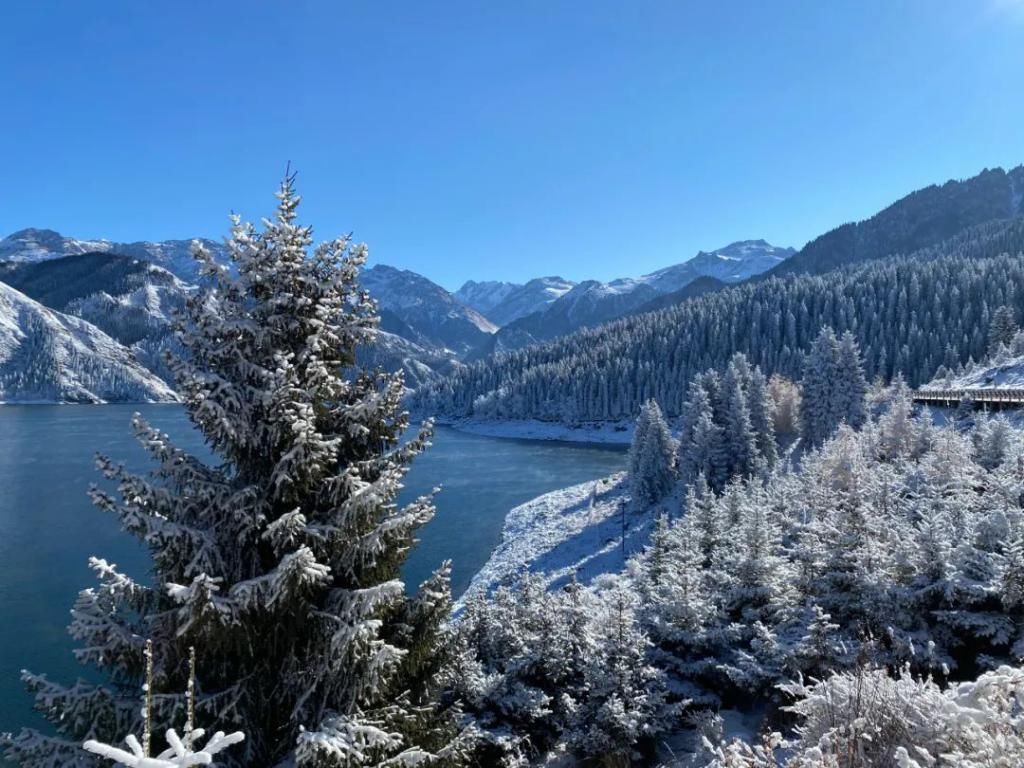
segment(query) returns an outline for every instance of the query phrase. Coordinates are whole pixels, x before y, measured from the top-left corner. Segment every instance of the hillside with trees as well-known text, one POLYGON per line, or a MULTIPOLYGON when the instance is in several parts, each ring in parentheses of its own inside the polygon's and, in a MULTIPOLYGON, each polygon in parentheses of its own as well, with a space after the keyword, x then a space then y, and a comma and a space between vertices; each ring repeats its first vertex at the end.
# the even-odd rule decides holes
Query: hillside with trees
POLYGON ((707 368, 723 369, 737 351, 765 373, 800 379, 809 345, 825 325, 840 335, 848 332, 863 352, 867 380, 903 375, 911 386, 930 380, 941 366, 954 370, 987 354, 989 325, 998 306, 1021 307, 1024 295, 1024 219, 1019 218, 974 227, 936 246, 910 254, 847 267, 826 274, 776 277, 710 293, 662 310, 623 319, 544 344, 494 356, 455 371, 448 379, 418 391, 415 406, 446 418, 527 419, 573 422, 632 419, 646 400, 654 398, 669 419, 681 415, 690 379, 707 368))
POLYGON ((845 224, 811 241, 795 255, 769 272, 768 276, 806 273, 819 274, 844 265, 913 252, 939 244, 966 229, 990 222, 1024 215, 1024 165, 1006 171, 1001 168, 987 169, 975 176, 964 180, 952 180, 915 191, 864 221, 845 224))
MULTIPOLYGON (((621 573, 588 574, 586 582, 555 580, 528 561, 526 573, 472 592, 458 623, 458 690, 484 732, 483 743, 493 764, 533 764, 532 753, 573 756, 583 764, 809 768, 813 766, 1010 766, 1024 757, 1019 718, 1024 647, 1024 501, 1024 433, 1001 417, 973 415, 936 427, 928 413, 915 414, 905 383, 867 393, 859 384, 857 351, 826 329, 811 353, 854 367, 853 385, 838 393, 815 385, 804 392, 805 433, 819 430, 823 415, 836 425, 817 445, 779 462, 753 461, 754 471, 742 471, 758 441, 753 434, 738 442, 721 430, 715 454, 720 467, 734 467, 724 486, 683 470, 694 463, 693 444, 666 440, 654 402, 641 411, 628 477, 621 479, 623 535, 651 514, 660 515, 644 548, 629 559, 621 573), (764 737, 727 738, 726 719, 742 711, 763 721, 764 737)), ((560 527, 575 528, 574 520, 615 514, 571 502, 560 527)), ((710 372, 701 379, 737 382, 723 390, 737 392, 745 361, 737 357, 725 373, 710 372)), ((750 421, 748 408, 724 417, 730 425, 750 421)), ((691 400, 700 400, 708 385, 697 383, 691 400)))

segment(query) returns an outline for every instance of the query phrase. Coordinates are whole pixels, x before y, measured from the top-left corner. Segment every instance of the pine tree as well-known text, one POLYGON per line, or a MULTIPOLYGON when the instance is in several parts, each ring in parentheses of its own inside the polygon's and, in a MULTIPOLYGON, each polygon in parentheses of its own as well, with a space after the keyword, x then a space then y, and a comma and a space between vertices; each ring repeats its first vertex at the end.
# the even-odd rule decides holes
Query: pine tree
POLYGON ((840 649, 834 635, 840 626, 831 622, 831 616, 815 604, 811 609, 807 624, 807 631, 800 641, 795 653, 800 672, 805 675, 820 676, 826 671, 836 671, 840 649))
POLYGON ((810 348, 804 365, 802 387, 802 417, 804 438, 811 445, 818 445, 830 436, 840 422, 839 414, 835 410, 839 345, 832 328, 824 327, 810 348))
POLYGON ((1007 420, 1000 415, 994 418, 985 420, 975 432, 977 461, 980 465, 989 470, 994 470, 1004 461, 1010 448, 1011 434, 1011 429, 1007 420))
MULTIPOLYGON (((124 527, 150 547, 154 560, 153 587, 144 586, 99 560, 92 561, 101 585, 81 593, 72 616, 71 634, 80 641, 79 660, 104 670, 109 682, 64 687, 27 673, 38 707, 55 723, 58 738, 25 731, 9 745, 8 755, 27 768, 74 764, 84 737, 109 742, 138 729, 138 709, 124 692, 138 685, 144 668, 142 638, 153 638, 157 657, 156 681, 160 690, 183 690, 188 646, 201 648, 197 708, 219 723, 239 723, 248 734, 242 755, 226 755, 230 765, 362 766, 458 759, 454 721, 431 699, 437 608, 446 605, 444 572, 413 602, 406 598, 398 572, 416 530, 435 513, 430 496, 400 508, 393 503, 410 462, 429 444, 430 424, 403 442, 409 419, 401 408, 402 376, 356 369, 355 347, 372 343, 378 320, 374 303, 357 281, 368 252, 345 237, 311 248, 312 230, 296 222, 298 199, 290 176, 282 184, 276 216, 259 230, 235 217, 227 245, 235 270, 218 265, 199 244, 195 245, 206 288, 188 304, 178 332, 188 355, 171 363, 189 417, 202 432, 215 458, 210 464, 175 447, 169 437, 136 416, 134 430, 158 466, 150 475, 135 475, 104 456, 98 461, 105 475, 118 483, 118 497, 98 488, 91 493, 98 507, 118 514, 124 527)), ((158 725, 171 724, 181 712, 183 697, 161 696, 153 718, 158 725)))
POLYGON ((771 396, 769 394, 767 381, 759 367, 755 366, 751 374, 747 394, 747 401, 749 409, 751 426, 756 438, 756 446, 761 465, 768 470, 774 467, 778 459, 774 421, 771 396))
POLYGON ((664 674, 648 662, 646 655, 650 642, 636 622, 634 597, 621 582, 604 597, 604 611, 594 630, 597 640, 595 655, 585 669, 585 683, 581 699, 571 703, 572 716, 566 738, 567 743, 583 758, 597 758, 612 768, 632 765, 634 753, 639 742, 649 740, 668 727, 675 708, 666 702, 664 674))
POLYGON ((747 477, 755 473, 758 466, 757 438, 751 424, 750 412, 739 372, 731 365, 723 381, 726 399, 724 431, 726 451, 729 469, 729 476, 747 477))
POLYGON ((1015 311, 1012 307, 1004 305, 997 308, 993 314, 989 329, 988 344, 988 353, 993 356, 1001 346, 1010 347, 1018 330, 1015 311))
POLYGON ((866 399, 868 387, 859 348, 853 334, 847 330, 842 336, 839 344, 836 373, 837 379, 837 388, 843 392, 842 401, 835 406, 839 417, 852 427, 860 428, 866 420, 866 399))
POLYGON ((658 405, 651 399, 641 409, 629 455, 630 483, 635 501, 642 505, 648 505, 658 502, 670 493, 675 482, 675 445, 658 405))
POLYGON ((721 488, 727 478, 726 456, 722 429, 715 421, 711 399, 702 379, 695 379, 689 389, 689 398, 684 406, 683 427, 678 450, 678 465, 680 477, 685 484, 694 483, 700 475, 713 487, 721 488))

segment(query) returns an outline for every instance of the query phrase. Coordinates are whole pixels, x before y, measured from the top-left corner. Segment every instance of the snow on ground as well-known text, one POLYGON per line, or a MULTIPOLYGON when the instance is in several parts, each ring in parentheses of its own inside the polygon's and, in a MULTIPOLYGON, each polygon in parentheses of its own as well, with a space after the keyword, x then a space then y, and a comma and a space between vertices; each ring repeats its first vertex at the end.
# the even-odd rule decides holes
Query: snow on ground
POLYGON ((468 433, 494 437, 586 443, 628 445, 632 439, 634 426, 632 421, 612 422, 596 422, 576 425, 572 425, 534 420, 505 420, 499 421, 468 419, 446 420, 437 418, 437 423, 468 433))
POLYGON ((655 520, 663 511, 674 515, 679 507, 679 500, 671 497, 660 505, 642 510, 635 509, 630 497, 625 473, 618 473, 604 479, 588 482, 542 495, 511 510, 506 518, 501 541, 486 564, 474 577, 459 603, 474 595, 488 594, 501 585, 513 584, 524 569, 543 575, 550 589, 568 583, 574 573, 581 583, 588 583, 598 575, 622 571, 624 561, 646 545, 655 520))

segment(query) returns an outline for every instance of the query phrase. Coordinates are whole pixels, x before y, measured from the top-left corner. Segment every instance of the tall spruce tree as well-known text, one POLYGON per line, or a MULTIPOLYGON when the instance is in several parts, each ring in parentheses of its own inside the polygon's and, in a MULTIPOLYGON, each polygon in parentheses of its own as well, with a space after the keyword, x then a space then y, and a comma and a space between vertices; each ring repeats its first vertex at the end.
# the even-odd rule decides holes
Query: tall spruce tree
POLYGON ((650 400, 642 407, 629 453, 629 467, 630 483, 634 500, 643 506, 658 502, 671 492, 676 479, 675 455, 676 447, 657 402, 650 400))
POLYGON ((772 409, 772 401, 769 392, 767 380, 759 367, 755 366, 752 371, 748 387, 747 400, 750 413, 750 421, 756 437, 757 449, 761 462, 767 470, 775 466, 778 458, 778 453, 772 409))
POLYGON ((1017 330, 1016 316, 1013 307, 1004 305, 997 308, 993 314, 989 330, 988 343, 988 350, 990 355, 995 353, 1002 346, 1010 347, 1017 330))
POLYGON ((757 437, 751 424, 751 419, 746 393, 743 387, 742 372, 731 363, 723 380, 723 387, 725 394, 725 410, 724 435, 730 478, 736 476, 747 477, 756 471, 758 463, 757 437))
MULTIPOLYGON (((411 461, 429 444, 430 424, 403 442, 409 419, 401 407, 402 376, 357 368, 356 346, 372 343, 378 320, 376 306, 357 281, 368 251, 345 237, 312 247, 312 229, 295 222, 299 199, 289 176, 279 190, 276 216, 259 230, 235 217, 228 246, 234 269, 219 265, 197 244, 205 288, 189 303, 178 330, 187 355, 171 363, 186 410, 215 456, 210 463, 176 448, 168 437, 136 415, 133 422, 138 438, 157 463, 150 475, 135 475, 106 457, 98 459, 104 475, 118 484, 117 495, 93 488, 92 499, 150 548, 155 566, 149 587, 97 559, 92 564, 100 584, 81 593, 72 613, 71 633, 81 644, 76 657, 106 673, 106 681, 64 687, 32 673, 24 676, 39 709, 55 724, 56 737, 26 730, 8 743, 8 756, 25 768, 96 764, 79 749, 85 738, 109 742, 139 729, 138 690, 143 678, 145 641, 153 639, 157 691, 185 691, 189 645, 199 648, 197 709, 201 721, 243 727, 249 738, 225 763, 253 768, 445 764, 457 762, 461 749, 454 716, 435 703, 433 640, 447 616, 447 571, 442 569, 418 598, 407 598, 398 572, 417 529, 435 514, 430 496, 400 507, 394 502, 411 461)), ((162 694, 155 700, 154 731, 181 720, 185 696, 162 694)))
POLYGON ((803 434, 806 441, 812 445, 820 444, 829 437, 840 421, 834 411, 833 405, 835 398, 834 392, 837 385, 838 340, 831 328, 824 327, 813 343, 805 361, 802 383, 802 418, 803 434))
POLYGON ((854 428, 860 428, 865 423, 867 416, 866 402, 868 387, 860 351, 855 338, 851 332, 847 331, 840 338, 836 368, 837 378, 837 389, 843 393, 836 405, 836 409, 841 419, 854 428))

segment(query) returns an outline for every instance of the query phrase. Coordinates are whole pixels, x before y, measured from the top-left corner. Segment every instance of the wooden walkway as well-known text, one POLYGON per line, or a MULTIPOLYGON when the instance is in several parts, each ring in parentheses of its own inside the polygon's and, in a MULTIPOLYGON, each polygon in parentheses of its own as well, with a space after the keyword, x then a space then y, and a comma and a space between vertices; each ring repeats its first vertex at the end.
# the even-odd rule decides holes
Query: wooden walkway
POLYGON ((940 389, 929 388, 915 390, 913 397, 914 402, 954 407, 964 400, 974 401, 976 407, 980 407, 996 409, 1020 407, 1024 405, 1024 389, 998 388, 976 389, 940 389))

